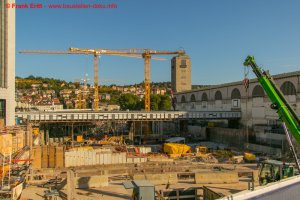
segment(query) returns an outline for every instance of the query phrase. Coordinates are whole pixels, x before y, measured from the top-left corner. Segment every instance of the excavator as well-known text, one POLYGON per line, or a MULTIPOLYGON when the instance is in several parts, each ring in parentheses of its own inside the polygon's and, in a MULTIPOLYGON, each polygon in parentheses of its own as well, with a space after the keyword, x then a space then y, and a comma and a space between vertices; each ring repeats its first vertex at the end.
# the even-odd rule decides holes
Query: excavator
MULTIPOLYGON (((244 66, 253 68, 251 69, 257 77, 258 81, 272 102, 271 107, 272 109, 276 110, 280 120, 283 122, 283 128, 286 135, 290 150, 294 158, 296 166, 300 173, 300 168, 296 153, 291 139, 290 132, 298 145, 300 145, 300 120, 296 113, 289 104, 285 98, 283 94, 278 88, 269 72, 263 70, 257 65, 255 61, 254 56, 248 56, 244 62, 244 66)), ((293 164, 274 160, 267 160, 260 163, 259 180, 260 185, 265 185, 271 182, 275 182, 288 177, 294 176, 295 172, 293 164)))

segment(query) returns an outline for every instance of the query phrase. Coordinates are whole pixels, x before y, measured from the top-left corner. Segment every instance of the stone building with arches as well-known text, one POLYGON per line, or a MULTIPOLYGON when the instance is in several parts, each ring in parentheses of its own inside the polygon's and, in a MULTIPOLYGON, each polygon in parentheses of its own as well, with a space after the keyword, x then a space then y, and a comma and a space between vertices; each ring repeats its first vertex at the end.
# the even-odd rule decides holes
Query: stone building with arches
MULTIPOLYGON (((181 92, 174 94, 177 110, 200 111, 214 111, 212 110, 221 111, 241 111, 241 119, 237 122, 237 126, 235 128, 243 130, 248 126, 249 134, 245 141, 253 141, 271 146, 276 146, 283 149, 283 142, 286 140, 281 128, 281 123, 278 119, 276 111, 270 108, 271 103, 268 97, 256 79, 251 79, 249 85, 248 90, 246 90, 242 80, 237 82, 234 82, 211 86, 199 89, 181 92)), ((285 96, 291 106, 300 117, 300 71, 295 71, 297 72, 286 73, 273 76, 275 83, 285 96)), ((245 134, 244 130, 242 134, 245 134)))

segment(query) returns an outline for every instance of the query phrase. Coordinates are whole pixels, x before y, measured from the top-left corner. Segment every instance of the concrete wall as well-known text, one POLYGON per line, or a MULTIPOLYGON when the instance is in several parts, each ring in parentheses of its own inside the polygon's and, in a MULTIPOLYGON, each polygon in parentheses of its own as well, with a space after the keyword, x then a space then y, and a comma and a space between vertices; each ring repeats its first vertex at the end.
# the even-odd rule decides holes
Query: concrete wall
POLYGON ((84 189, 90 188, 94 188, 108 186, 108 176, 103 175, 101 176, 95 176, 79 177, 75 177, 75 188, 84 189))
POLYGON ((267 153, 267 154, 276 156, 280 157, 282 154, 282 152, 280 148, 274 148, 262 145, 253 144, 249 143, 250 144, 245 144, 245 147, 246 145, 248 149, 254 151, 267 153))
POLYGON ((193 136, 198 138, 196 139, 203 140, 207 139, 206 134, 206 127, 196 126, 194 126, 188 125, 188 132, 193 135, 195 135, 193 136))
POLYGON ((238 146, 242 147, 246 140, 246 134, 244 130, 236 129, 223 128, 215 127, 209 127, 211 128, 207 128, 207 137, 208 137, 210 141, 227 144, 230 146, 238 146))
POLYGON ((128 157, 125 152, 119 153, 105 152, 101 152, 101 150, 79 150, 77 151, 73 151, 65 152, 65 166, 67 167, 78 166, 99 165, 117 164, 126 163, 137 163, 146 162, 148 158, 144 157, 128 157))
POLYGON ((133 180, 147 180, 154 184, 155 185, 170 184, 176 184, 178 181, 177 177, 177 173, 170 173, 154 174, 150 174, 146 173, 148 174, 134 174, 133 176, 133 180))
POLYGON ((195 183, 198 184, 216 184, 233 183, 237 183, 239 182, 238 173, 236 172, 218 172, 220 173, 212 172, 208 172, 206 173, 195 173, 195 183))

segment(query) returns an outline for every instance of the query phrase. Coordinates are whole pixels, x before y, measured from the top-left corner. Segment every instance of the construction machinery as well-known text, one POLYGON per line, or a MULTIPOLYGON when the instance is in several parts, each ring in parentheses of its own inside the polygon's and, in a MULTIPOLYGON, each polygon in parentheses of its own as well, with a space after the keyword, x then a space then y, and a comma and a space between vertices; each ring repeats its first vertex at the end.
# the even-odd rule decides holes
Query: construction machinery
POLYGON ((93 56, 94 70, 94 98, 93 109, 97 111, 99 107, 98 86, 98 81, 99 59, 99 55, 108 55, 139 58, 144 58, 145 62, 144 66, 145 74, 145 110, 150 112, 150 59, 157 60, 166 60, 163 58, 152 58, 151 55, 167 55, 171 54, 184 55, 185 51, 184 50, 174 51, 164 51, 145 49, 117 49, 113 50, 109 49, 89 49, 73 48, 69 48, 69 51, 59 51, 37 50, 23 50, 18 53, 35 54, 72 54, 91 55, 93 56))
MULTIPOLYGON (((300 120, 296 113, 289 104, 285 98, 283 94, 278 88, 275 83, 271 75, 266 71, 264 71, 257 65, 253 56, 248 56, 244 62, 244 66, 250 66, 257 77, 260 84, 270 99, 272 103, 271 108, 276 110, 279 116, 279 119, 283 121, 283 126, 291 152, 293 155, 295 162, 298 171, 300 171, 299 162, 293 145, 290 136, 289 131, 291 133, 298 145, 300 145, 300 120)), ((259 176, 260 183, 265 184, 283 179, 283 178, 288 177, 294 175, 294 171, 292 166, 286 166, 283 162, 275 161, 263 161, 261 165, 259 176)))
MULTIPOLYGON (((165 60, 161 58, 152 58, 152 55, 169 55, 174 54, 181 55, 185 55, 185 51, 184 50, 172 51, 150 50, 152 49, 121 49, 117 50, 99 49, 87 49, 71 48, 69 49, 71 52, 75 52, 90 53, 96 55, 106 54, 107 55, 113 55, 131 57, 140 58, 144 58, 144 78, 145 100, 145 111, 148 112, 150 111, 150 95, 151 91, 150 84, 150 59, 157 60, 165 60)), ((97 76, 97 78, 95 75, 95 78, 94 83, 98 82, 98 66, 95 62, 98 62, 94 60, 94 72, 97 76)), ((95 86, 95 95, 98 94, 98 89, 96 92, 96 84, 95 86)))
POLYGON ((121 136, 113 136, 109 137, 105 136, 102 140, 99 141, 99 144, 104 145, 119 145, 124 144, 124 138, 121 136))
POLYGON ((244 161, 247 162, 251 163, 252 162, 256 162, 256 155, 252 153, 248 152, 244 152, 244 161))
POLYGON ((70 54, 91 55, 93 56, 94 70, 94 98, 93 109, 98 111, 99 107, 98 86, 98 77, 99 61, 99 57, 101 54, 118 56, 133 57, 135 56, 132 56, 126 55, 126 52, 122 52, 125 50, 118 50, 98 49, 99 50, 91 49, 84 49, 74 48, 70 48, 69 51, 59 51, 39 50, 23 50, 18 53, 33 54, 70 54))
POLYGON ((191 147, 187 145, 183 144, 175 143, 164 143, 163 146, 163 152, 169 154, 167 155, 176 154, 181 154, 179 155, 187 153, 191 151, 191 147))
POLYGON ((205 146, 196 146, 195 149, 196 152, 199 153, 205 154, 208 153, 208 148, 205 146))
POLYGON ((150 63, 151 55, 167 55, 174 54, 181 55, 185 55, 185 51, 184 50, 174 51, 160 51, 147 49, 143 49, 141 53, 144 59, 144 69, 145 73, 144 77, 145 97, 145 111, 148 112, 150 111, 150 90, 151 92, 150 83, 150 63))
POLYGON ((274 160, 267 160, 260 163, 259 183, 261 185, 265 185, 271 182, 279 181, 279 180, 293 176, 294 176, 294 167, 292 164, 274 160))

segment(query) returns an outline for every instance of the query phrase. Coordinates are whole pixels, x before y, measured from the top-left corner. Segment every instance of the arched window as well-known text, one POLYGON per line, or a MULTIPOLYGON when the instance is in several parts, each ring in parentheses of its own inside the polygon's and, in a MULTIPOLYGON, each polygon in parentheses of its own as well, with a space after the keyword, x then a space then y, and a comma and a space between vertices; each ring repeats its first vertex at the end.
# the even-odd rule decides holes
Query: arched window
POLYGON ((280 89, 284 95, 296 95, 296 89, 293 83, 289 81, 284 82, 281 86, 280 89))
POLYGON ((265 95, 263 88, 259 85, 256 85, 253 90, 252 93, 252 98, 260 97, 264 97, 265 95))
POLYGON ((191 102, 195 102, 196 100, 196 98, 194 94, 192 94, 190 100, 191 102))
POLYGON ((215 100, 222 100, 222 93, 218 90, 215 94, 215 100))
POLYGON ((232 91, 231 95, 231 99, 241 99, 241 95, 239 90, 236 88, 232 91))
POLYGON ((202 94, 201 101, 208 101, 208 97, 206 93, 205 92, 202 94))
POLYGON ((181 99, 181 103, 185 103, 186 101, 186 99, 184 95, 182 95, 181 99))

